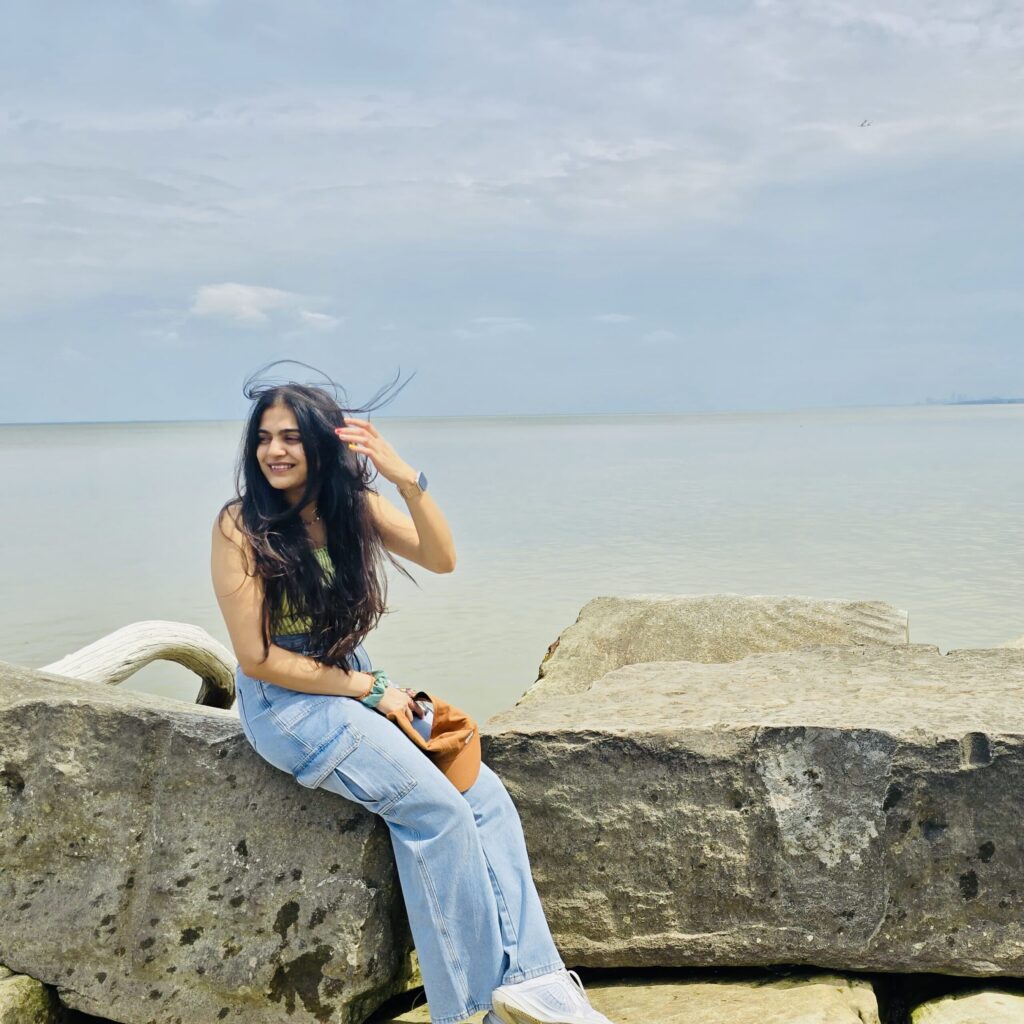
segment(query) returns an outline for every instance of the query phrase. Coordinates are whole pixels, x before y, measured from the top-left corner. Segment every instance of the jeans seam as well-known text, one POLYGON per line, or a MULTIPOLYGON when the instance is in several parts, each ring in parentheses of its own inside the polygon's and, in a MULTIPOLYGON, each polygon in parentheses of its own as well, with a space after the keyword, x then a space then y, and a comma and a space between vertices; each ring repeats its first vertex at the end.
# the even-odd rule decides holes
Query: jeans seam
POLYGON ((417 783, 416 779, 412 778, 403 789, 386 804, 381 806, 375 813, 382 816, 393 810, 396 805, 416 787, 417 783))
POLYGON ((564 969, 564 963, 560 961, 559 962, 528 970, 508 973, 501 984, 514 984, 532 979, 543 975, 557 972, 564 969))
POLYGON ((380 747, 365 735, 361 734, 360 742, 365 744, 374 751, 376 755, 386 761, 398 775, 407 778, 404 786, 387 804, 383 805, 375 813, 382 815, 392 810, 398 802, 406 796, 416 787, 418 780, 413 776, 409 775, 405 768, 400 764, 385 750, 380 747))
POLYGON ((283 722, 272 709, 269 714, 280 730, 292 738, 302 747, 306 754, 296 771, 305 766, 312 758, 317 756, 330 746, 339 736, 348 730, 352 735, 354 740, 345 756, 354 751, 362 739, 362 735, 351 727, 351 723, 344 722, 332 731, 315 747, 309 744, 293 731, 291 727, 283 722))
POLYGON ((260 701, 264 706, 264 711, 271 710, 272 705, 267 696, 261 680, 253 680, 257 685, 255 688, 260 701))
MULTIPOLYGON (((438 929, 448 950, 451 961, 461 983, 463 992, 462 999, 465 1004, 470 998, 470 989, 469 982, 444 918, 439 898, 419 848, 419 843, 423 841, 423 836, 414 827, 412 831, 416 841, 413 851, 422 878, 430 900, 434 909, 438 929)), ((445 1020, 459 1021, 464 1018, 457 1015, 445 1020)))
POLYGON ((518 969, 518 958, 519 938, 506 900, 497 877, 492 867, 486 851, 481 843, 485 864, 498 905, 499 915, 503 917, 511 935, 516 964, 518 969))

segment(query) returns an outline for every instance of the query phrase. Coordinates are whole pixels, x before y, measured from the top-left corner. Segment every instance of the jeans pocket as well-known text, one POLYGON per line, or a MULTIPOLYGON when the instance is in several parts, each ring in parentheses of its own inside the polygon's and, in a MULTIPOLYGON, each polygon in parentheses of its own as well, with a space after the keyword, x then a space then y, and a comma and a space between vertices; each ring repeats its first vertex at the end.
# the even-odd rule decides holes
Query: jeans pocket
POLYGON ((302 720, 314 712, 324 709, 326 704, 339 698, 333 696, 294 690, 263 682, 261 686, 262 695, 267 707, 272 710, 274 717, 282 728, 291 729, 298 725, 302 720))
POLYGON ((396 759, 364 735, 345 757, 334 763, 332 769, 323 776, 320 785, 324 788, 357 803, 376 814, 385 815, 417 786, 417 778, 396 759))
POLYGON ((297 781, 302 785, 309 788, 318 788, 338 765, 353 754, 360 744, 361 736, 348 722, 342 722, 322 739, 304 758, 295 768, 293 773, 297 781))

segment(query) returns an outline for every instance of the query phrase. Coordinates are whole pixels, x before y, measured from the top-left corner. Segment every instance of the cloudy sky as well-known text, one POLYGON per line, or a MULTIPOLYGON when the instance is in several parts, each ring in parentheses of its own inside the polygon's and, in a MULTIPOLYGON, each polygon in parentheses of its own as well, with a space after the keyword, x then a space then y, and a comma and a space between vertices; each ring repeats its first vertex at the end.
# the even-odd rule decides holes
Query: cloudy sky
POLYGON ((994 0, 587 0, 310 2, 306 0, 40 0, 8 7, 0 47, 0 343, 5 380, 0 422, 241 417, 243 378, 268 360, 290 356, 321 367, 363 400, 399 370, 416 377, 388 411, 395 415, 689 411, 915 403, 930 397, 1023 395, 1024 7, 994 0))

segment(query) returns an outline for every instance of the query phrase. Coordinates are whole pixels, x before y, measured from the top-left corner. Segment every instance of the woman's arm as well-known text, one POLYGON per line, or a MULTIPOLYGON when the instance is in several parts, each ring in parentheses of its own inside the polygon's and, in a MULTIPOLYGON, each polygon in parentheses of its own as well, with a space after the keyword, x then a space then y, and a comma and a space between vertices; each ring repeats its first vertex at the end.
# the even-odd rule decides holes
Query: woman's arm
MULTIPOLYGON (((447 573, 455 570, 456 558, 453 537, 443 514, 429 493, 421 492, 405 499, 409 512, 408 516, 375 492, 369 492, 370 506, 385 544, 389 551, 434 572, 447 573)), ((399 486, 413 483, 419 475, 397 453, 368 420, 345 416, 345 426, 336 430, 337 436, 353 450, 369 458, 381 476, 399 486)))
POLYGON ((246 539, 230 514, 226 513, 213 525, 211 569, 215 593, 240 667, 245 674, 285 688, 311 693, 354 697, 364 695, 373 679, 369 674, 324 665, 313 659, 271 644, 264 660, 261 632, 262 585, 258 579, 248 574, 245 567, 246 539))
POLYGON ((446 521, 435 501, 425 492, 406 500, 411 516, 403 513, 393 504, 377 493, 370 491, 366 496, 385 545, 389 551, 436 573, 448 573, 454 570, 456 562, 454 543, 446 521))

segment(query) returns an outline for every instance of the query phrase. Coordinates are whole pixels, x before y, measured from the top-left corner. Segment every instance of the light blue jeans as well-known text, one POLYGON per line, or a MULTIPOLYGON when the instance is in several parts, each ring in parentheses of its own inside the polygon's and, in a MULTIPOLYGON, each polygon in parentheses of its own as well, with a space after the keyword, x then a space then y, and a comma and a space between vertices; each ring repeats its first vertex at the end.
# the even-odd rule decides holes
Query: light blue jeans
MULTIPOLYGON (((237 706, 246 738, 261 757, 309 788, 323 788, 380 815, 388 825, 412 935, 417 951, 433 1024, 455 1024, 490 1006, 494 988, 558 970, 563 964, 553 942, 531 875, 520 819, 500 779, 484 764, 476 783, 462 795, 393 722, 351 698, 302 693, 252 678, 237 670, 237 706)), ((302 653, 306 639, 304 635, 274 636, 275 644, 302 653)), ((350 670, 371 671, 370 659, 361 645, 350 660, 350 670)))

